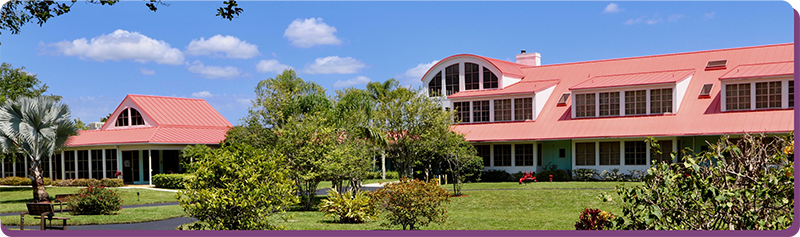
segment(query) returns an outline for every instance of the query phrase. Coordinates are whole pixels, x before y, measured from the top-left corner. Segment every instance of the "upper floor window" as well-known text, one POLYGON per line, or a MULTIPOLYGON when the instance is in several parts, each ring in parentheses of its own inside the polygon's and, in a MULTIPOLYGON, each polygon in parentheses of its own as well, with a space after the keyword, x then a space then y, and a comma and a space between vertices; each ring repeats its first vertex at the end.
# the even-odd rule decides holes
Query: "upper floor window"
POLYGON ((514 120, 520 121, 525 120, 532 120, 533 118, 533 109, 532 98, 517 98, 515 99, 514 100, 514 109, 515 111, 514 120))
POLYGON ((650 96, 650 114, 672 113, 672 91, 671 87, 666 89, 658 89, 650 90, 651 95, 650 96))
POLYGON ((454 64, 450 66, 448 66, 445 70, 445 83, 446 95, 448 96, 453 94, 457 92, 459 92, 460 87, 459 86, 459 66, 458 64, 454 64))
POLYGON ((487 100, 483 101, 473 101, 472 112, 473 110, 473 122, 489 122, 490 120, 490 109, 489 102, 490 101, 487 100))
POLYGON ((788 107, 793 108, 794 106, 794 82, 795 81, 791 80, 787 83, 789 83, 788 88, 788 107))
POLYGON ((596 116, 595 113, 595 93, 591 93, 587 94, 575 94, 575 101, 576 117, 592 117, 596 116))
POLYGON ((485 67, 483 67, 484 80, 483 87, 485 89, 494 89, 498 88, 498 77, 493 73, 485 67))
POLYGON ((619 115, 620 111, 620 92, 607 92, 605 93, 599 93, 599 112, 600 116, 614 116, 619 115))
POLYGON ((510 121, 512 117, 511 116, 512 107, 511 103, 511 99, 504 99, 502 100, 494 100, 494 121, 510 121))
POLYGON ((720 92, 725 99, 721 106, 724 111, 762 109, 767 109, 794 108, 794 82, 791 77, 786 79, 770 80, 756 80, 748 82, 735 81, 737 82, 727 84, 723 82, 723 92, 720 92))
POLYGON ((756 89, 756 109, 769 108, 781 108, 782 99, 781 98, 781 81, 773 81, 771 82, 763 82, 755 83, 756 89))
POLYGON ((480 68, 479 65, 472 63, 465 63, 465 90, 475 90, 479 89, 480 84, 479 77, 480 71, 479 73, 480 68))
POLYGON ((130 108, 129 107, 131 118, 131 124, 132 126, 139 125, 143 125, 145 124, 142 116, 136 109, 130 108))
POLYGON ((646 114, 646 90, 637 90, 635 91, 625 91, 625 108, 626 106, 625 115, 639 115, 646 114))
POLYGON ((429 96, 432 97, 439 96, 441 95, 442 83, 442 74, 443 73, 439 72, 432 78, 428 85, 429 92, 429 96))
POLYGON ((725 86, 726 92, 725 98, 726 102, 726 110, 745 110, 750 109, 750 83, 745 83, 741 84, 730 84, 725 86))
POLYGON ((470 122, 470 102, 454 102, 454 108, 456 111, 456 120, 460 122, 470 122))
POLYGON ((124 109, 120 114, 117 119, 115 126, 119 127, 120 126, 128 126, 129 124, 129 116, 128 109, 124 109))
POLYGON ((456 111, 456 118, 462 123, 476 122, 509 121, 521 121, 533 119, 533 98, 516 98, 512 99, 508 99, 500 99, 489 101, 491 100, 473 101, 467 101, 453 102, 453 106, 456 111))

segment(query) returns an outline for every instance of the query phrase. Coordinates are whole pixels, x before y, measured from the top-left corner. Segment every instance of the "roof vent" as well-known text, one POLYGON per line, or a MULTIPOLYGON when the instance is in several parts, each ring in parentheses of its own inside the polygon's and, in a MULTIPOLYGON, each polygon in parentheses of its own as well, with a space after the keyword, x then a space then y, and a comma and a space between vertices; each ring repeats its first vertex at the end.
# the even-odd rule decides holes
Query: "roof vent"
POLYGON ((727 60, 716 60, 714 61, 708 61, 706 66, 705 69, 708 70, 726 69, 727 60))
POLYGON ((699 96, 701 98, 710 98, 710 94, 713 87, 713 84, 704 84, 702 88, 701 89, 699 96))
POLYGON ((559 100, 558 99, 557 106, 565 106, 570 96, 570 93, 563 93, 559 100))

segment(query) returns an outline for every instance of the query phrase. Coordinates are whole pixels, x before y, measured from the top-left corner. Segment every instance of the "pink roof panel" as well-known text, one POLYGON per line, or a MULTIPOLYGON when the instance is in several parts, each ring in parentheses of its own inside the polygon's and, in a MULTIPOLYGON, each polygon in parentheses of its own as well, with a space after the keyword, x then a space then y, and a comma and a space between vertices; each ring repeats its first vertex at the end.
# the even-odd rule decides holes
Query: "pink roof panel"
POLYGON ((734 68, 722 76, 719 80, 725 80, 747 78, 762 77, 785 76, 793 75, 794 69, 794 61, 788 61, 786 62, 778 62, 757 64, 741 65, 734 68))
POLYGON ((465 91, 461 91, 451 95, 447 97, 451 99, 457 98, 474 97, 517 94, 532 94, 551 87, 558 84, 559 80, 540 80, 536 81, 522 81, 511 85, 505 88, 501 89, 470 90, 465 91))
POLYGON ((683 70, 674 70, 654 72, 644 72, 610 75, 606 75, 593 77, 570 88, 570 90, 592 89, 603 88, 609 88, 627 86, 647 85, 675 83, 686 78, 694 73, 694 69, 685 69, 683 70))
POLYGON ((183 98, 139 95, 128 95, 129 98, 142 109, 141 113, 145 113, 159 125, 186 126, 213 127, 232 127, 230 123, 204 100, 200 99, 183 98))

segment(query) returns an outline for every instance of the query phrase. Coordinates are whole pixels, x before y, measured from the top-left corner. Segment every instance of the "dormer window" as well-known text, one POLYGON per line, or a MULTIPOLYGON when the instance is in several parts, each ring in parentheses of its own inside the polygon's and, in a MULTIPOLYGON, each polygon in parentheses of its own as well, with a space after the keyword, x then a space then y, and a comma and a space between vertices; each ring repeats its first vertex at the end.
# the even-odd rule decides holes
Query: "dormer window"
POLYGON ((135 109, 131 108, 129 108, 131 116, 131 126, 141 125, 145 125, 144 121, 141 114, 135 109))
POLYGON ((445 69, 445 83, 446 95, 448 96, 457 92, 459 92, 459 65, 457 64, 453 64, 445 69))
POLYGON ((483 85, 484 89, 494 89, 498 88, 498 77, 488 69, 485 67, 483 67, 484 81, 483 85))
POLYGON ((128 126, 129 124, 129 118, 128 109, 124 109, 120 114, 117 119, 115 126, 119 127, 122 126, 128 126))
POLYGON ((465 63, 465 75, 464 73, 465 79, 465 90, 478 90, 480 84, 479 79, 479 69, 480 69, 479 65, 472 63, 465 63))
POLYGON ((442 83, 442 72, 438 72, 432 79, 429 83, 428 87, 429 91, 429 96, 432 97, 440 96, 441 95, 442 83))
POLYGON ((144 119, 143 118, 140 112, 133 108, 125 108, 120 114, 117 118, 115 125, 116 127, 133 126, 141 125, 145 125, 144 119))
POLYGON ((721 105, 723 111, 745 110, 794 108, 793 93, 793 70, 793 62, 788 61, 786 62, 778 62, 758 64, 742 65, 737 66, 719 78, 722 84, 720 93, 723 98, 721 105))

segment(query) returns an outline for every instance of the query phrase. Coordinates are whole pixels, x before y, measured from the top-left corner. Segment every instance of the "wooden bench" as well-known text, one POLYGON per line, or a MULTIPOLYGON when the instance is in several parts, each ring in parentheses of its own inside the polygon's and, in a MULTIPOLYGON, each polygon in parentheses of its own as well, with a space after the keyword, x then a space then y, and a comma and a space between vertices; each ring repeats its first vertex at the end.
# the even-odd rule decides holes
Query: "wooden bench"
POLYGON ((60 209, 59 212, 62 213, 63 213, 64 207, 62 206, 66 203, 68 203, 70 198, 77 195, 78 194, 57 194, 56 196, 55 194, 54 202, 59 204, 60 209))
POLYGON ((57 229, 66 230, 66 222, 71 218, 59 217, 54 217, 54 208, 52 203, 26 203, 28 211, 20 213, 20 230, 24 230, 24 215, 30 215, 34 216, 34 219, 41 219, 40 228, 41 230, 52 229, 57 229), (62 226, 52 226, 52 220, 62 220, 62 226), (46 220, 51 220, 51 226, 46 226, 46 220))

